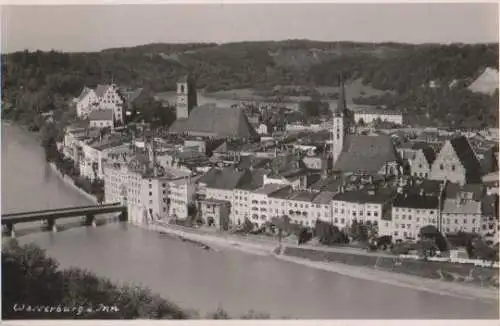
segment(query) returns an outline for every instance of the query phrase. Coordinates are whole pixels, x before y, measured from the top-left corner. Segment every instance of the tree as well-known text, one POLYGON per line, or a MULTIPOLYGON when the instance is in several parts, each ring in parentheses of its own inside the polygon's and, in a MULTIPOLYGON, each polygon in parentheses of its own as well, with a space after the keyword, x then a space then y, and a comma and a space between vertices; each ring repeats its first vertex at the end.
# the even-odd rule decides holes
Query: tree
POLYGON ((427 239, 435 240, 434 241, 436 245, 441 252, 444 252, 448 251, 448 246, 445 238, 442 233, 439 232, 437 228, 433 225, 429 225, 422 227, 419 232, 419 236, 422 240, 427 239))
POLYGON ((347 243, 348 239, 343 232, 340 231, 337 226, 317 219, 314 230, 314 236, 317 237, 320 243, 326 245, 330 245, 343 243, 347 243))
POLYGON ((148 289, 130 285, 119 287, 113 284, 109 280, 100 278, 89 272, 76 268, 60 270, 56 261, 46 256, 45 251, 34 245, 19 246, 16 240, 12 240, 2 248, 2 319, 9 319, 110 319, 160 318, 173 319, 186 319, 192 316, 184 310, 154 294, 148 289), (65 306, 70 307, 83 306, 85 309, 77 312, 51 311, 34 312, 20 311, 13 309, 16 304, 37 306, 42 305, 52 307, 65 306), (88 306, 99 307, 102 306, 108 307, 108 311, 90 311, 86 310, 88 306))
POLYGON ((284 215, 280 217, 273 217, 271 220, 271 224, 277 227, 278 229, 278 233, 279 243, 281 243, 283 235, 283 232, 288 232, 290 229, 290 218, 286 215, 284 215))

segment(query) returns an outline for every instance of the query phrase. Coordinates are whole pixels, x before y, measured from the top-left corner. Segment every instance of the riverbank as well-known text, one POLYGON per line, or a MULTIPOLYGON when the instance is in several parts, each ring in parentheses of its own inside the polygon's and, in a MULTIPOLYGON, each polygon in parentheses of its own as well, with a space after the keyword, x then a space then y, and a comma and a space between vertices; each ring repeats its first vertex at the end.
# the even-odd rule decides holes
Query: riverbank
POLYGON ((88 193, 82 189, 76 186, 74 182, 70 177, 66 175, 62 175, 62 174, 56 167, 54 163, 48 163, 52 171, 65 183, 69 186, 76 190, 82 195, 84 196, 95 204, 98 204, 98 200, 95 196, 88 193))
POLYGON ((288 244, 282 244, 282 249, 276 252, 277 243, 257 243, 243 239, 238 239, 234 237, 222 237, 218 235, 213 235, 196 233, 183 230, 177 227, 161 223, 155 223, 141 226, 150 230, 175 236, 218 248, 238 250, 247 253, 252 254, 272 256, 277 259, 314 268, 332 272, 339 274, 369 281, 374 281, 397 286, 415 289, 432 293, 476 300, 498 301, 498 289, 486 288, 482 288, 466 284, 454 283, 399 273, 361 266, 356 266, 330 261, 316 261, 286 254, 287 250, 294 249, 299 247, 288 244))

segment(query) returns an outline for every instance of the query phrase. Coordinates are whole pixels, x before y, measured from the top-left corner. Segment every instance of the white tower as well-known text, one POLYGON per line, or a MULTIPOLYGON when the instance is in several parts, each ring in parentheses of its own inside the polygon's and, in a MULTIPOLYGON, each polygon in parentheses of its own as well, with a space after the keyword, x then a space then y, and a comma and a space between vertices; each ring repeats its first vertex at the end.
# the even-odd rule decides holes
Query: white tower
POLYGON ((177 119, 187 119, 192 109, 197 106, 197 96, 196 87, 194 81, 190 75, 186 75, 178 81, 177 86, 176 115, 177 119))
POLYGON ((333 164, 335 164, 344 148, 346 140, 349 130, 349 120, 350 116, 346 105, 344 83, 343 79, 341 74, 339 79, 340 91, 337 107, 333 113, 332 141, 332 156, 333 164))

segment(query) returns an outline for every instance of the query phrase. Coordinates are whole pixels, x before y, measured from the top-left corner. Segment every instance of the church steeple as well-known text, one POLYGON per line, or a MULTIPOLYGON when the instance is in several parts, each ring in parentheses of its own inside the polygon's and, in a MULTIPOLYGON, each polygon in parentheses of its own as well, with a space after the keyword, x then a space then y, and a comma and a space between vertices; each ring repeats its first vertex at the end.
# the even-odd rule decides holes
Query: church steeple
POLYGON ((345 94, 344 82, 342 72, 339 75, 339 82, 340 92, 337 107, 333 114, 332 137, 332 154, 333 166, 336 163, 340 155, 344 149, 346 141, 349 131, 349 122, 350 116, 349 112, 347 108, 345 94))
POLYGON ((342 71, 339 75, 339 87, 340 89, 338 101, 336 110, 335 114, 345 114, 347 109, 346 101, 345 96, 345 90, 343 76, 342 71))

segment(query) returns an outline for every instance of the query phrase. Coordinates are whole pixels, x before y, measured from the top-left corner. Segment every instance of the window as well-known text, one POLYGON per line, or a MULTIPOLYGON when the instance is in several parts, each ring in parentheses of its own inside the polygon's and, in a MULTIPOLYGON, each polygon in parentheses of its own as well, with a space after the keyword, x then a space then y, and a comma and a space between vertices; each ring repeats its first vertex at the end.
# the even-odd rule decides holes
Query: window
POLYGON ((367 216, 371 216, 371 212, 369 211, 367 211, 367 216))
POLYGON ((455 171, 455 165, 451 165, 451 170, 454 171, 455 171))
POLYGON ((378 212, 375 211, 373 214, 376 218, 378 216, 378 212))
POLYGON ((444 170, 444 168, 443 164, 440 164, 439 166, 440 170, 444 170))
POLYGON ((402 216, 403 221, 404 220, 406 219, 406 215, 404 213, 402 216))
POLYGON ((149 196, 152 196, 152 192, 149 192, 149 196))
POLYGON ((398 236, 398 231, 394 231, 394 236, 398 236))
POLYGON ((343 218, 342 217, 340 221, 342 225, 343 224, 345 223, 345 219, 343 218))
POLYGON ((408 220, 412 221, 410 220, 412 220, 412 216, 410 215, 408 216, 408 220))
POLYGON ((334 223, 338 223, 338 218, 334 218, 334 223))

